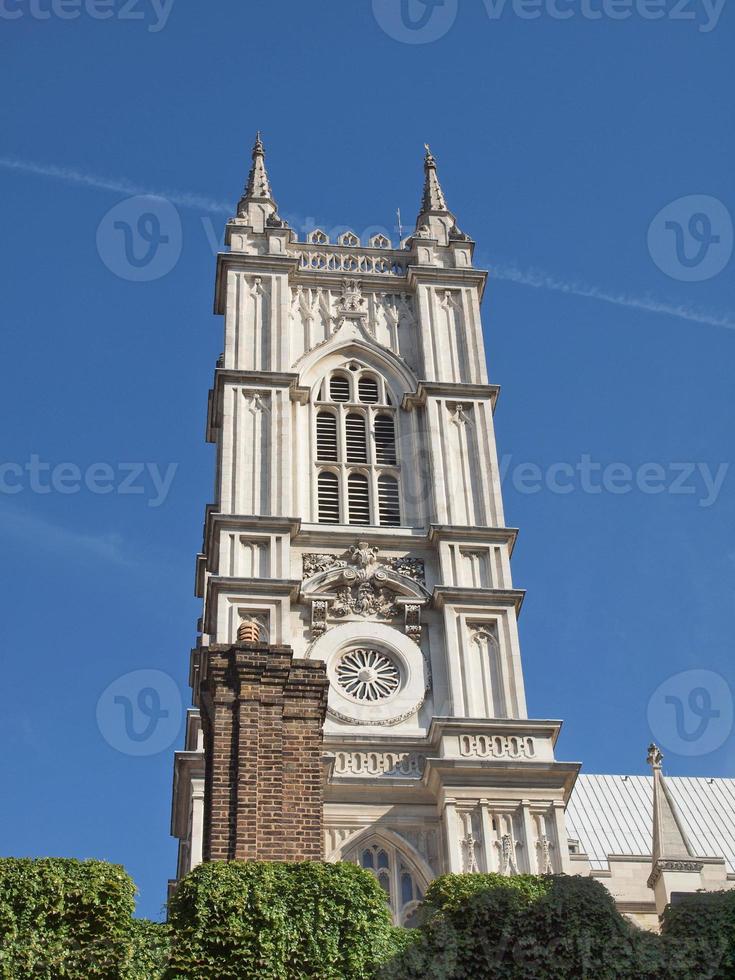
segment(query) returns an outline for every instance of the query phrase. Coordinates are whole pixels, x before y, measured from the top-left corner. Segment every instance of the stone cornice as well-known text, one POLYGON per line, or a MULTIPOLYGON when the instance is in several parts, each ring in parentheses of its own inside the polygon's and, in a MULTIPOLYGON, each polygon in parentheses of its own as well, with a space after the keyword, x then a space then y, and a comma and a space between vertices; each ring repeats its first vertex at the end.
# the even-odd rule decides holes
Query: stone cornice
MULTIPOLYGON (((206 429, 206 437, 208 442, 216 442, 216 432, 221 426, 223 392, 227 385, 242 385, 262 390, 273 389, 289 389, 291 400, 303 401, 303 389, 298 386, 299 374, 288 372, 275 372, 231 369, 218 367, 215 371, 213 385, 209 392, 206 429)), ((308 401, 308 389, 306 395, 308 401)))
POLYGON ((251 273, 283 274, 288 275, 293 273, 298 267, 298 259, 290 256, 270 254, 253 254, 238 252, 219 252, 217 256, 213 313, 220 315, 225 313, 226 284, 227 272, 234 267, 251 273))
POLYGON ((483 734, 491 737, 496 734, 525 735, 550 738, 553 746, 557 742, 562 726, 562 721, 553 719, 516 719, 512 718, 494 719, 455 718, 447 716, 433 716, 426 739, 430 745, 438 745, 442 735, 451 732, 457 734, 470 733, 474 735, 483 734))
POLYGON ((204 594, 206 572, 218 568, 220 540, 220 531, 229 530, 236 532, 255 531, 259 534, 276 533, 288 534, 292 539, 298 534, 301 524, 300 518, 264 517, 252 515, 226 514, 215 510, 213 505, 208 505, 205 513, 203 553, 197 556, 195 595, 201 599, 204 594))
MULTIPOLYGON (((360 530, 353 525, 329 525, 311 524, 303 522, 298 533, 291 543, 300 546, 317 546, 333 548, 340 547, 344 549, 355 543, 357 538, 366 537, 365 532, 360 530)), ((397 547, 416 547, 423 544, 428 544, 428 530, 421 528, 393 528, 377 526, 370 526, 369 531, 370 543, 380 548, 397 547)))
POLYGON ((441 610, 446 604, 479 606, 485 608, 493 608, 513 606, 518 614, 521 608, 525 594, 525 590, 511 589, 510 590, 473 588, 439 585, 433 589, 433 601, 435 606, 441 610))
POLYGON ((562 794, 565 804, 569 798, 582 763, 526 761, 522 762, 490 759, 446 759, 433 757, 427 758, 422 782, 436 794, 459 788, 482 788, 484 796, 492 796, 494 790, 506 788, 528 787, 546 791, 555 789, 562 794))
POLYGON ((434 545, 446 540, 466 542, 470 541, 474 544, 481 542, 502 543, 507 544, 511 556, 519 533, 518 528, 503 528, 472 525, 473 526, 445 525, 431 524, 429 531, 429 541, 434 545))
MULTIPOLYGON (((698 874, 702 871, 704 864, 703 860, 687 856, 680 859, 661 859, 657 861, 648 879, 647 884, 649 888, 653 889, 663 873, 667 872, 682 873, 694 873, 698 874)), ((721 862, 724 864, 724 858, 721 862)))
POLYGON ((244 599, 252 597, 281 598, 288 598, 292 601, 296 601, 301 584, 300 580, 260 578, 241 578, 217 576, 210 576, 207 580, 205 592, 205 600, 206 620, 203 625, 203 632, 212 633, 213 617, 216 617, 217 600, 220 594, 232 594, 244 599))
POLYGON ((404 395, 401 404, 401 408, 409 411, 416 407, 424 407, 429 397, 442 397, 455 399, 459 402, 477 400, 490 400, 493 412, 494 412, 500 390, 499 385, 451 382, 437 382, 421 380, 418 384, 415 392, 404 395))
MULTIPOLYGON (((479 289, 481 300, 484 292, 489 272, 471 267, 464 268, 448 267, 433 265, 409 265, 407 272, 407 281, 412 288, 419 284, 433 284, 439 287, 446 285, 450 287, 465 285, 475 286, 479 289)), ((428 240, 420 240, 424 245, 428 240)))

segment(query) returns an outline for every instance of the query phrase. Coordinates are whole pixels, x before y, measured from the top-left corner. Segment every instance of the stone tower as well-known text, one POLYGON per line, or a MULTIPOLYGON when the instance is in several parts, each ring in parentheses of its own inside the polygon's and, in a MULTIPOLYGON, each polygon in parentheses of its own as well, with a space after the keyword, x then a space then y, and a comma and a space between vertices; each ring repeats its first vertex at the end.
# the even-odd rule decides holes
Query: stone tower
POLYGON ((449 211, 428 146, 421 208, 412 235, 395 245, 382 234, 363 242, 350 231, 333 240, 317 229, 302 242, 278 215, 258 136, 246 190, 225 232, 228 251, 218 256, 214 312, 224 315, 225 345, 209 400, 208 437, 217 447, 216 501, 206 511, 203 552, 198 559, 197 586, 204 603, 200 640, 190 662, 195 709, 189 713, 185 751, 176 754, 172 832, 180 839, 179 876, 203 859, 319 857, 358 862, 375 873, 388 894, 396 923, 408 922, 430 879, 445 871, 562 872, 571 869, 563 812, 579 766, 554 760, 560 722, 527 717, 517 624, 523 593, 511 585, 510 557, 517 532, 505 526, 493 424, 498 387, 488 382, 480 310, 487 274, 473 266, 474 244, 449 211))

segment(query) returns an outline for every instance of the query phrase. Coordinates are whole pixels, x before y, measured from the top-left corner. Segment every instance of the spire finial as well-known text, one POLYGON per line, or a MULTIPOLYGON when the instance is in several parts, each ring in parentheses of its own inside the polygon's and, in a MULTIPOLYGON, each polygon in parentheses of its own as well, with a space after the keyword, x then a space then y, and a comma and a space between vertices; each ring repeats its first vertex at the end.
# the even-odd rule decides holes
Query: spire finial
POLYGON ((425 175, 421 214, 432 212, 448 213, 446 202, 437 174, 436 161, 430 149, 429 144, 425 143, 425 154, 424 167, 425 175))
POLYGON ((240 218, 246 215, 248 203, 254 201, 271 203, 274 213, 278 210, 273 198, 265 163, 265 151, 260 131, 258 129, 252 152, 252 164, 243 194, 238 204, 237 214, 240 218))

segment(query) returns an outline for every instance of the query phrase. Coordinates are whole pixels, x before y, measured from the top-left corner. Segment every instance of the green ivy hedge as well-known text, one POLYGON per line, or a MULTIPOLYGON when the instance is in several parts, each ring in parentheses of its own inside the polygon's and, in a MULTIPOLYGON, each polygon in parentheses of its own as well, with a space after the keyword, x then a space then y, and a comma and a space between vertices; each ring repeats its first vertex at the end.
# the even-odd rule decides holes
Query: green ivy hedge
POLYGON ((687 896, 665 910, 662 923, 662 947, 670 964, 685 963, 693 976, 715 980, 732 980, 735 976, 735 890, 707 893, 697 893, 687 896))
POLYGON ((168 908, 172 936, 172 952, 164 980, 188 980, 192 978, 227 980, 297 980, 308 977, 323 980, 361 980, 375 976, 375 968, 398 948, 382 889, 371 874, 352 864, 235 862, 202 864, 180 882, 168 908))
POLYGON ((122 868, 101 862, 58 859, 10 859, 0 859, 0 976, 5 980, 95 980, 124 980, 129 960, 130 923, 134 907, 135 885, 122 868))
POLYGON ((616 910, 612 897, 602 884, 590 878, 555 876, 444 875, 429 887, 423 909, 423 925, 414 931, 413 941, 399 954, 381 968, 381 980, 567 980, 572 977, 590 980, 668 980, 669 976, 690 980, 704 976, 692 970, 691 960, 666 958, 659 937, 636 928, 616 910))
POLYGON ((594 879, 560 876, 444 875, 429 885, 416 930, 392 927, 383 892, 371 874, 351 864, 216 863, 199 866, 179 884, 171 903, 169 925, 133 919, 134 885, 122 868, 96 861, 0 859, 0 980, 300 980, 307 977, 325 980, 530 980, 735 980, 735 891, 690 894, 664 912, 661 936, 637 929, 616 910, 610 893, 594 879))

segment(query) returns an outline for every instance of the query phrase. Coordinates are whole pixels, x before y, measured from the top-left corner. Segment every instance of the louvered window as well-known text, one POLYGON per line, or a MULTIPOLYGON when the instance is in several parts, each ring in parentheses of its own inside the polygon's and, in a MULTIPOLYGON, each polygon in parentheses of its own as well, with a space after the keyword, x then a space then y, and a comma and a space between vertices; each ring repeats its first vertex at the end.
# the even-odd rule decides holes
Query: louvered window
POLYGON ((339 481, 337 475, 328 471, 321 471, 318 477, 318 503, 319 523, 338 524, 340 516, 339 499, 339 481))
POLYGON ((320 461, 337 461, 338 457, 337 426, 337 417, 330 412, 320 411, 317 416, 317 459, 320 461))
POLYGON ((395 431, 393 416, 382 414, 375 417, 374 427, 376 456, 376 462, 380 464, 394 465, 397 461, 396 456, 395 431))
POLYGON ((320 523, 395 527, 401 524, 401 494, 398 451, 398 413, 385 380, 378 374, 355 361, 349 361, 326 375, 317 389, 315 403, 316 472, 317 488, 315 507, 320 523), (328 471, 322 464, 329 464, 328 471))
POLYGON ((348 402, 350 399, 350 382, 348 378, 342 375, 333 375, 330 382, 330 397, 332 401, 341 402, 348 402))
POLYGON ((357 413, 351 413, 346 416, 345 423, 346 451, 346 461, 352 463, 360 463, 367 462, 367 446, 365 417, 357 413))
POLYGON ((364 475, 359 473, 351 473, 348 478, 348 493, 349 523, 359 525, 370 525, 370 506, 368 478, 364 475))
POLYGON ((368 376, 364 376, 359 379, 358 386, 358 393, 360 402, 367 403, 377 403, 379 400, 379 392, 378 383, 376 379, 368 376))
POLYGON ((381 475, 378 479, 378 498, 379 520, 381 526, 400 526, 400 510, 398 482, 393 476, 381 475))

